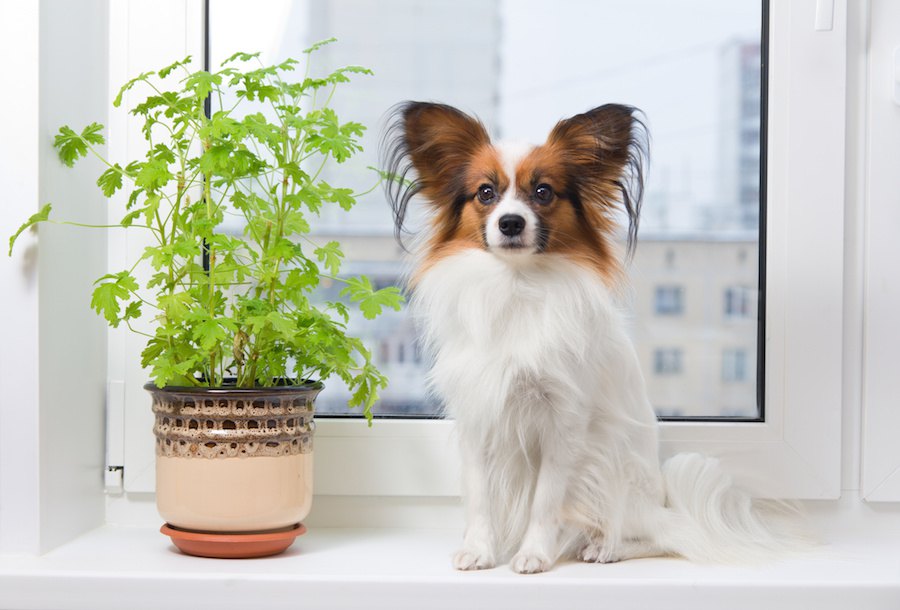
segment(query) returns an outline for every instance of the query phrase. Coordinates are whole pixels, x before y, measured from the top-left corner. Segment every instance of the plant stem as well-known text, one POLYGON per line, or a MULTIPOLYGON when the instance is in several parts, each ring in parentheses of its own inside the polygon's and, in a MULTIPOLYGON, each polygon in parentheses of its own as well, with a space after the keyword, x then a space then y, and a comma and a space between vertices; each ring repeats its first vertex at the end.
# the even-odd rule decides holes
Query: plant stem
MULTIPOLYGON (((211 319, 215 319, 215 266, 216 260, 215 251, 212 244, 208 242, 207 245, 209 260, 209 270, 207 286, 208 288, 208 312, 211 319)), ((204 174, 204 197, 207 209, 207 219, 211 221, 213 214, 212 200, 210 191, 212 175, 211 173, 204 174)), ((216 354, 214 349, 209 354, 209 382, 211 386, 220 385, 215 381, 216 361, 216 354)), ((204 143, 204 149, 209 151, 210 143, 207 139, 204 143)))
MULTIPOLYGON (((76 226, 90 228, 130 228, 128 227, 124 227, 120 224, 100 225, 88 224, 69 221, 59 221, 51 219, 44 221, 52 224, 76 226)), ((152 229, 150 226, 132 224, 131 227, 152 229)))

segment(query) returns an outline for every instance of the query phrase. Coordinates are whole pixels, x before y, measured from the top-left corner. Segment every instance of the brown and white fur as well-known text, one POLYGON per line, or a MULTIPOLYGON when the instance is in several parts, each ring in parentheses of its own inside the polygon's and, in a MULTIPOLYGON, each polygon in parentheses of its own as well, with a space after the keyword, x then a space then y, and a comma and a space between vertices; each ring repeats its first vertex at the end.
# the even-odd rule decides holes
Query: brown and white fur
POLYGON ((751 507, 750 498, 735 488, 714 460, 693 454, 678 455, 659 466, 657 423, 637 360, 614 297, 623 275, 614 242, 616 215, 622 209, 629 219, 629 247, 634 243, 641 200, 646 133, 633 108, 612 103, 559 122, 541 146, 494 144, 480 122, 450 106, 409 101, 399 107, 385 142, 385 166, 395 178, 387 188, 400 232, 411 197, 422 194, 432 210, 430 227, 411 278, 412 308, 421 323, 424 344, 434 358, 429 383, 455 421, 462 458, 467 523, 463 543, 452 562, 460 570, 489 568, 507 559, 516 573, 542 573, 567 556, 603 563, 648 556, 677 555, 701 561, 741 560, 779 545, 751 507))

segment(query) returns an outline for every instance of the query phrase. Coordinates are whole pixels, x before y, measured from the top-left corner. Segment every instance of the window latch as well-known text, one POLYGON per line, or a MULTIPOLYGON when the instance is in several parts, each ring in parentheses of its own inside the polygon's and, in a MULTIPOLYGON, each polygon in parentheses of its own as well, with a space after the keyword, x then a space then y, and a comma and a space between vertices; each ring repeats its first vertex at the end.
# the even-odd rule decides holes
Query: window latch
POLYGON ((833 31, 834 13, 834 0, 816 0, 815 23, 815 31, 833 31))
POLYGON ((116 495, 123 493, 124 489, 124 468, 121 466, 108 466, 104 475, 104 484, 107 494, 116 495))

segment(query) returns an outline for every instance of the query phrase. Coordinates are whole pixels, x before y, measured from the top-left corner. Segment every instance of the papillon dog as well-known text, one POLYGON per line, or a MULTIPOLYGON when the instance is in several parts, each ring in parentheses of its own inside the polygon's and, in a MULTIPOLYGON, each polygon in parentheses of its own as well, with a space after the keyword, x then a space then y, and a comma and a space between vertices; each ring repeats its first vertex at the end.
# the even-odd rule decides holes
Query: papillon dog
POLYGON ((617 299, 623 279, 623 257, 616 239, 619 216, 628 218, 627 251, 635 247, 649 137, 636 108, 611 103, 557 123, 542 146, 493 142, 481 122, 450 106, 409 101, 398 106, 383 141, 382 163, 392 178, 386 188, 400 236, 412 197, 420 194, 430 208, 430 225, 416 253, 416 266, 410 277, 411 308, 421 325, 423 345, 434 359, 428 382, 455 423, 462 461, 466 524, 462 547, 452 559, 459 570, 485 569, 508 560, 515 573, 545 572, 563 557, 603 563, 642 557, 675 555, 701 561, 739 560, 779 545, 775 535, 715 460, 694 454, 680 454, 659 465, 657 422, 617 299))

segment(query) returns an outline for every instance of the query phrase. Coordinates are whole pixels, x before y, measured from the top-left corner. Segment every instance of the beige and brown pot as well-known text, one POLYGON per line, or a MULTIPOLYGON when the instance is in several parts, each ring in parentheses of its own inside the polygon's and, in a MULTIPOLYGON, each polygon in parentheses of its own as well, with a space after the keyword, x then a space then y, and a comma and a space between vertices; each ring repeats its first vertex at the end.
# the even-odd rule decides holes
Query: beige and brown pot
POLYGON ((204 536, 215 542, 242 540, 246 542, 279 538, 287 543, 278 551, 236 554, 233 545, 225 556, 256 556, 283 551, 303 529, 300 523, 308 514, 312 502, 313 464, 314 400, 323 387, 320 382, 303 385, 266 388, 159 388, 149 383, 145 387, 152 395, 156 446, 157 508, 169 527, 164 530, 183 551, 192 552, 180 544, 173 533, 190 532, 192 541, 204 536))

